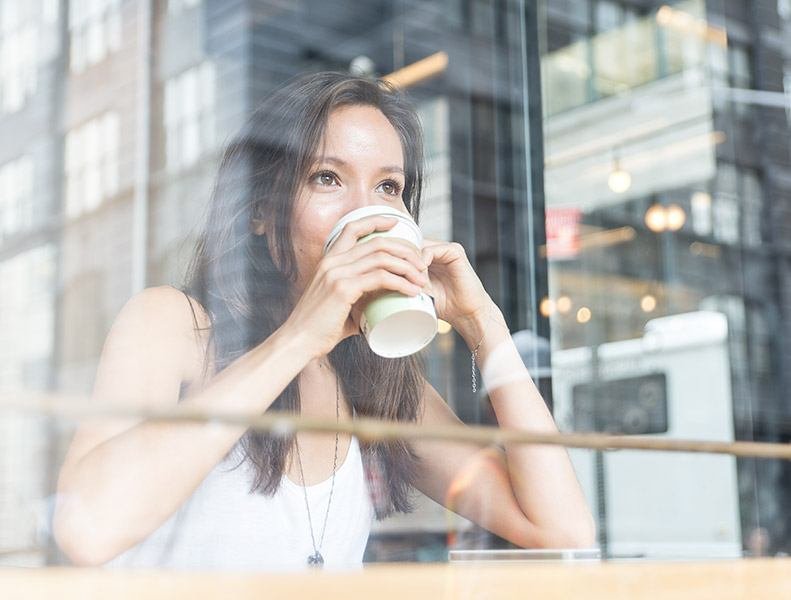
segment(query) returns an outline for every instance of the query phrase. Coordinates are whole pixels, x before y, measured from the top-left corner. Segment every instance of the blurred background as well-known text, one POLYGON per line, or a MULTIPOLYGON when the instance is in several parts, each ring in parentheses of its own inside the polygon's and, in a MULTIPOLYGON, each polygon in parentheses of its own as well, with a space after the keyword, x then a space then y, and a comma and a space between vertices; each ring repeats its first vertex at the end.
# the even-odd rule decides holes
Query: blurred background
MULTIPOLYGON (((297 72, 328 70, 390 78, 407 91, 421 114, 426 138, 428 186, 419 221, 425 236, 461 242, 488 291, 503 311, 523 358, 562 429, 702 439, 790 442, 791 433, 791 166, 791 0, 523 0, 0 0, 0 391, 32 390, 89 395, 105 336, 125 300, 147 286, 180 284, 208 201, 221 149, 264 95, 297 72)), ((604 553, 670 558, 785 554, 791 549, 791 463, 657 452, 570 450, 570 454, 595 516, 604 553)), ((62 564, 47 523, 58 470, 75 425, 70 420, 27 416, 0 411, 0 565, 62 564)), ((373 524, 365 561, 444 561, 449 548, 509 548, 510 544, 423 497, 416 512, 373 524)), ((464 422, 496 424, 486 394, 471 394, 468 349, 459 335, 443 330, 426 350, 429 379, 464 422)))

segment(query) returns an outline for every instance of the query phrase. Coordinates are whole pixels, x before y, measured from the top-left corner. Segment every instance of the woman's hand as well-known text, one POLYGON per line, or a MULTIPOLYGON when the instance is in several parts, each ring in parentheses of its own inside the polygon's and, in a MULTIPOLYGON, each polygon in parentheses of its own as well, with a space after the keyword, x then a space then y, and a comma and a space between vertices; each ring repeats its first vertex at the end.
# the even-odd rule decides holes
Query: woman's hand
POLYGON ((376 236, 358 244, 358 239, 375 231, 387 231, 397 223, 397 218, 374 215, 347 223, 327 254, 320 260, 312 277, 287 320, 287 324, 292 326, 310 341, 314 358, 328 354, 341 340, 359 333, 359 310, 351 310, 363 295, 396 291, 412 296, 419 294, 428 281, 420 251, 415 245, 403 239, 376 236))
POLYGON ((457 330, 461 323, 472 321, 476 316, 486 314, 493 302, 468 260, 463 246, 456 242, 446 242, 424 238, 422 257, 428 266, 429 284, 423 289, 433 297, 437 316, 451 324, 457 330))

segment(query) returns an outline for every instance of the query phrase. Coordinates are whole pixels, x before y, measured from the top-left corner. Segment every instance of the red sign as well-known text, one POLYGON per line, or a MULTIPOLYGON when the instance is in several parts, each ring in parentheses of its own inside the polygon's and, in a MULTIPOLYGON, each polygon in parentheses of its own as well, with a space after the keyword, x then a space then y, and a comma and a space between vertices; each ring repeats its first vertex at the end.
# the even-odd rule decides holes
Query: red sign
POLYGON ((581 210, 577 208, 547 208, 546 213, 546 219, 547 259, 552 260, 566 260, 575 258, 579 255, 580 247, 580 230, 581 210))

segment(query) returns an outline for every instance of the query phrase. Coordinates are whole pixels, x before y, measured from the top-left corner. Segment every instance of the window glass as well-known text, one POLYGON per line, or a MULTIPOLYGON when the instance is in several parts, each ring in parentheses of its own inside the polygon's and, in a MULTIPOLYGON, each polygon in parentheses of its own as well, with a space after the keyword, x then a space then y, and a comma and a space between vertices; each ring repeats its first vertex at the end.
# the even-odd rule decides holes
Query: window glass
POLYGON ((42 9, 42 0, 27 3, 16 0, 7 0, 0 11, 0 115, 15 113, 23 108, 37 90, 39 66, 49 58, 45 45, 39 41, 56 34, 52 16, 47 14, 39 14, 38 9, 42 9))
POLYGON ((215 69, 211 62, 206 61, 189 69, 166 81, 164 91, 164 121, 166 137, 166 163, 169 169, 177 171, 191 167, 200 157, 205 155, 214 148, 216 120, 215 93, 216 80, 215 69))
POLYGON ((96 210, 102 201, 116 194, 119 188, 119 150, 120 140, 118 115, 112 112, 108 112, 85 123, 67 133, 65 145, 65 166, 66 210, 67 215, 72 218, 96 210))
MULTIPOLYGON (((537 582, 557 564, 584 562, 624 590, 621 567, 717 570, 722 560, 765 557, 699 580, 733 589, 764 589, 739 573, 786 573, 782 557, 791 552, 791 425, 786 358, 790 331, 788 244, 791 234, 788 97, 787 2, 763 2, 748 25, 733 18, 747 8, 703 0, 512 0, 274 1, 0 0, 0 597, 5 566, 22 579, 49 568, 69 586, 65 567, 88 567, 123 583, 139 568, 157 577, 276 572, 310 585, 303 572, 323 560, 325 570, 393 563, 411 583, 414 563, 435 563, 425 573, 455 587, 441 563, 458 563, 470 598, 496 592, 476 565, 520 561, 511 575, 537 582), (378 210, 398 217, 392 231, 357 229, 356 210, 378 210)), ((566 571, 552 593, 572 597, 562 586, 580 575, 566 571)))
POLYGON ((95 64, 102 62, 109 53, 119 50, 121 43, 121 0, 89 0, 85 2, 73 2, 69 4, 70 65, 72 72, 78 73, 95 64))
MULTIPOLYGON (((667 388, 668 435, 710 436, 738 440, 780 440, 787 434, 768 434, 777 415, 786 413, 786 402, 771 389, 783 378, 770 357, 783 337, 770 332, 788 317, 772 296, 785 277, 764 254, 788 232, 775 220, 784 195, 761 169, 787 143, 767 131, 769 92, 734 94, 727 88, 753 88, 752 58, 757 51, 779 64, 786 61, 725 17, 716 2, 653 3, 647 13, 621 20, 626 3, 596 3, 593 32, 585 39, 548 49, 542 56, 547 244, 549 292, 540 305, 550 321, 555 412, 568 430, 620 428, 628 409, 612 400, 627 378, 661 372, 677 381, 685 379, 683 340, 659 350, 653 343, 668 343, 671 329, 700 337, 694 368, 719 382, 725 396, 697 394, 698 415, 681 416, 686 390, 667 388), (709 351, 720 354, 720 367, 700 367, 709 351), (570 53, 590 60, 572 76, 570 53), (715 434, 712 420, 720 419, 722 428, 715 434)), ((722 498, 730 498, 727 509, 719 515, 703 510, 695 520, 697 548, 683 541, 681 531, 654 532, 637 514, 653 501, 652 515, 668 509, 674 503, 659 487, 641 497, 618 479, 638 477, 627 457, 605 456, 595 462, 582 453, 574 463, 605 527, 610 550, 640 547, 658 555, 667 550, 706 554, 717 548, 732 555, 772 553, 789 544, 769 523, 785 523, 773 499, 757 497, 755 490, 764 486, 783 496, 787 466, 783 461, 724 460, 712 465, 722 498)), ((577 19, 555 12, 546 1, 545 31, 578 30, 577 19)), ((709 505, 696 493, 685 499, 673 518, 687 533, 692 507, 709 505)), ((661 425, 649 413, 633 414, 634 424, 647 430, 661 425)), ((635 466, 648 464, 635 454, 635 466)), ((783 85, 776 74, 771 85, 783 85)))

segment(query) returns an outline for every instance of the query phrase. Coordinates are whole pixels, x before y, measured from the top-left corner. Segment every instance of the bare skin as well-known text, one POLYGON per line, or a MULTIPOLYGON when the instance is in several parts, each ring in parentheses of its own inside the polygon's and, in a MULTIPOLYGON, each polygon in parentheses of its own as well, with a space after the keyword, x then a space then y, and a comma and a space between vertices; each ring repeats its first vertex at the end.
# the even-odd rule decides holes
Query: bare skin
MULTIPOLYGON (((391 180, 399 175, 383 173, 379 165, 403 165, 399 137, 385 117, 373 109, 357 107, 357 114, 338 113, 345 118, 339 123, 332 113, 322 148, 333 151, 353 169, 344 171, 344 181, 355 184, 350 193, 345 185, 339 199, 334 185, 328 193, 326 176, 304 182, 292 233, 300 272, 293 292, 300 299, 290 317, 270 337, 217 374, 198 380, 201 362, 206 349, 205 336, 196 340, 191 312, 183 293, 167 286, 149 288, 131 298, 115 319, 102 351, 93 392, 94 401, 128 406, 190 408, 231 411, 252 417, 263 413, 295 377, 300 376, 303 415, 335 418, 334 376, 326 367, 326 356, 343 338, 361 333, 351 314, 356 302, 365 294, 387 289, 415 295, 427 281, 418 249, 404 241, 380 238, 358 245, 355 241, 368 233, 393 227, 395 220, 369 216, 346 226, 319 272, 320 242, 341 214, 368 203, 392 202, 406 210, 391 180), (350 140, 354 147, 337 147, 331 140, 350 140), (179 387, 188 381, 187 396, 179 402, 179 387)), ((59 475, 53 528, 56 541, 76 565, 101 565, 146 538, 160 526, 192 495, 209 472, 223 459, 247 430, 242 426, 211 427, 196 423, 173 425, 135 420, 105 418, 82 421, 68 451, 59 475)), ((334 453, 334 434, 298 433, 306 485, 331 477, 334 453)), ((346 460, 350 439, 346 434, 339 439, 339 466, 346 460)), ((285 472, 292 481, 300 482, 299 466, 292 461, 285 472)), ((350 406, 342 397, 341 416, 350 417, 350 406)), ((206 326, 207 318, 198 305, 199 325, 206 326)))
MULTIPOLYGON (((284 473, 295 484, 302 485, 302 473, 304 475, 304 485, 310 486, 321 482, 332 476, 335 447, 335 434, 300 431, 296 434, 302 465, 301 475, 294 451, 288 456, 284 473)), ((335 390, 336 375, 325 356, 309 361, 300 373, 300 387, 301 415, 319 418, 336 419, 334 392, 331 397, 327 390, 335 390)), ((185 380, 190 382, 185 392, 188 397, 197 394, 207 383, 201 378, 202 358, 205 352, 208 332, 202 332, 200 339, 196 341, 194 353, 195 360, 191 363, 189 374, 185 380)), ((348 434, 339 433, 338 446, 337 469, 343 464, 348 453, 352 437, 348 434)), ((341 420, 353 418, 353 411, 341 388, 339 392, 339 412, 341 420)), ((209 327, 209 321, 204 316, 200 327, 209 327)))
MULTIPOLYGON (((183 293, 167 286, 149 288, 131 298, 114 322, 102 352, 93 393, 97 403, 233 411, 251 418, 266 411, 289 383, 299 375, 303 415, 335 419, 335 379, 325 357, 341 340, 360 333, 356 318, 363 295, 390 289, 414 296, 423 288, 434 292, 438 316, 449 322, 471 347, 487 333, 479 354, 483 374, 490 356, 499 355, 491 364, 492 381, 498 379, 498 368, 521 379, 490 392, 500 426, 557 432, 552 418, 521 361, 498 308, 491 302, 458 243, 432 242, 421 250, 405 241, 382 237, 358 244, 362 236, 394 226, 395 221, 373 216, 348 224, 326 257, 320 252, 325 239, 340 216, 364 205, 385 204, 407 212, 399 191, 403 186, 403 152, 397 132, 382 113, 370 107, 352 106, 332 111, 316 162, 297 199, 291 233, 299 270, 292 290, 297 303, 286 322, 269 337, 216 375, 199 378, 207 336, 195 338, 191 312, 183 293), (190 383, 185 399, 178 401, 179 385, 190 383)), ((57 543, 77 565, 101 565, 149 536, 184 503, 247 430, 243 426, 213 427, 195 423, 174 425, 133 420, 105 419, 81 422, 60 471, 53 527, 57 543)), ((594 540, 592 520, 565 450, 534 447, 487 448, 417 439, 413 445, 422 465, 415 487, 439 503, 521 547, 558 547, 589 546, 594 540)), ((335 435, 299 432, 298 437, 306 485, 322 482, 332 476, 335 435)), ((429 382, 425 382, 419 424, 464 426, 429 382)), ((350 436, 339 435, 338 467, 347 459, 350 436)), ((292 459, 284 472, 293 482, 300 483, 299 465, 292 459)), ((341 418, 351 417, 350 404, 341 396, 341 418)), ((250 223, 254 233, 266 233, 266 223, 250 223)), ((198 306, 200 326, 209 322, 198 306)))

